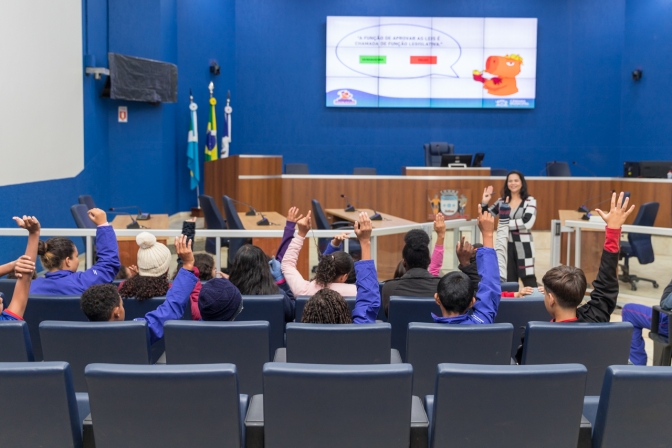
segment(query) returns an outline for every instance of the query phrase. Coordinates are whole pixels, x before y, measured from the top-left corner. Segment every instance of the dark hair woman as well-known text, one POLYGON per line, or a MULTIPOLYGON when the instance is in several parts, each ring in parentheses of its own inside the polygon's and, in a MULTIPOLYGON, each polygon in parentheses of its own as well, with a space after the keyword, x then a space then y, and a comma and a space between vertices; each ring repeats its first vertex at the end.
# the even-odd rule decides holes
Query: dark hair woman
MULTIPOLYGON (((514 170, 508 173, 500 198, 491 206, 489 206, 493 191, 492 185, 484 189, 481 206, 489 207, 490 212, 495 215, 500 215, 500 204, 508 201, 511 210, 508 224, 509 228, 506 251, 506 281, 515 282, 520 278, 525 286, 538 287, 534 267, 534 260, 535 256, 533 239, 531 231, 536 219, 537 206, 535 198, 529 195, 525 178, 521 172, 514 170)), ((504 273, 504 267, 500 265, 500 272, 504 273)))

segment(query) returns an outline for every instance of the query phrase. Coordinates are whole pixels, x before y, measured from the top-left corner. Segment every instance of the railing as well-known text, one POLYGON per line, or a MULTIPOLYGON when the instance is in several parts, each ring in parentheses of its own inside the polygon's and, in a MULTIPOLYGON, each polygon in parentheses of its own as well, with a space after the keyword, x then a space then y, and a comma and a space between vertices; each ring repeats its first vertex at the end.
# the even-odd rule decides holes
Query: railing
MULTIPOLYGON (((273 230, 216 230, 196 229, 196 236, 208 238, 214 237, 216 241, 216 252, 215 256, 217 270, 221 270, 221 240, 235 238, 282 238, 284 231, 283 229, 273 230)), ((92 246, 96 233, 96 229, 75 229, 43 228, 40 232, 40 237, 83 237, 86 241, 86 268, 93 266, 93 255, 92 246)), ((413 229, 422 229, 431 234, 433 227, 433 222, 428 222, 375 229, 372 230, 371 247, 373 261, 377 264, 377 251, 378 237, 405 233, 413 229)), ((476 220, 469 220, 460 219, 446 221, 446 230, 453 230, 456 242, 460 237, 462 231, 471 231, 475 242, 480 240, 480 234, 476 220)), ((117 236, 122 237, 135 236, 142 232, 148 232, 158 237, 178 237, 182 231, 178 229, 114 229, 117 236)), ((331 229, 329 230, 311 230, 307 237, 324 238, 332 238, 344 231, 339 229, 331 229)), ((0 236, 27 237, 28 231, 18 228, 0 228, 0 236)), ((348 250, 348 240, 345 240, 345 249, 348 250)), ((455 254, 453 259, 457 261, 455 254)))

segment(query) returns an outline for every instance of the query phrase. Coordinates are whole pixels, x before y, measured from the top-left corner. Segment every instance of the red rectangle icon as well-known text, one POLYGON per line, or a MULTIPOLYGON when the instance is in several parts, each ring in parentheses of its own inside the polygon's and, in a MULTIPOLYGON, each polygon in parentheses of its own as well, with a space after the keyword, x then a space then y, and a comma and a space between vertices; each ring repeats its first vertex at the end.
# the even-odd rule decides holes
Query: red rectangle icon
POLYGON ((410 59, 410 63, 413 64, 430 64, 434 65, 437 64, 437 56, 411 56, 410 59))

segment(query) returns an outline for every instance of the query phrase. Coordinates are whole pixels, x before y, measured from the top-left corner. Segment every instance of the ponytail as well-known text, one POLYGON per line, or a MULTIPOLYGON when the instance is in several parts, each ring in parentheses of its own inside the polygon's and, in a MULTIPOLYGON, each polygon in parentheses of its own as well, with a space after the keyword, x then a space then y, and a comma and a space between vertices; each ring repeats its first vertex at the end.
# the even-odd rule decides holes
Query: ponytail
POLYGON ((349 274, 353 268, 353 261, 351 257, 347 252, 339 251, 322 257, 316 269, 315 282, 318 286, 325 287, 334 282, 339 277, 345 274, 349 274))
POLYGON ((76 248, 74 244, 70 239, 63 237, 55 237, 45 241, 39 241, 38 246, 38 254, 40 257, 43 267, 49 271, 59 269, 63 261, 68 258, 73 256, 76 248))

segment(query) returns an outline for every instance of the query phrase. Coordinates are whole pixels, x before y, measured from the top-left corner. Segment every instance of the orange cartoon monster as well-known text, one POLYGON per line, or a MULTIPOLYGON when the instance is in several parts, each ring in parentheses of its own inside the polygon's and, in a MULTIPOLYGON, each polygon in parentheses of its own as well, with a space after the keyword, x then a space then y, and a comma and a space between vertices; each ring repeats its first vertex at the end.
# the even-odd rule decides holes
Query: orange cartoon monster
POLYGON ((473 75, 473 80, 484 83, 484 87, 490 95, 505 96, 515 94, 518 90, 515 77, 520 73, 523 62, 522 57, 516 54, 512 54, 504 56, 491 56, 487 58, 485 72, 496 76, 490 79, 484 78, 482 73, 478 70, 474 70, 473 75))

